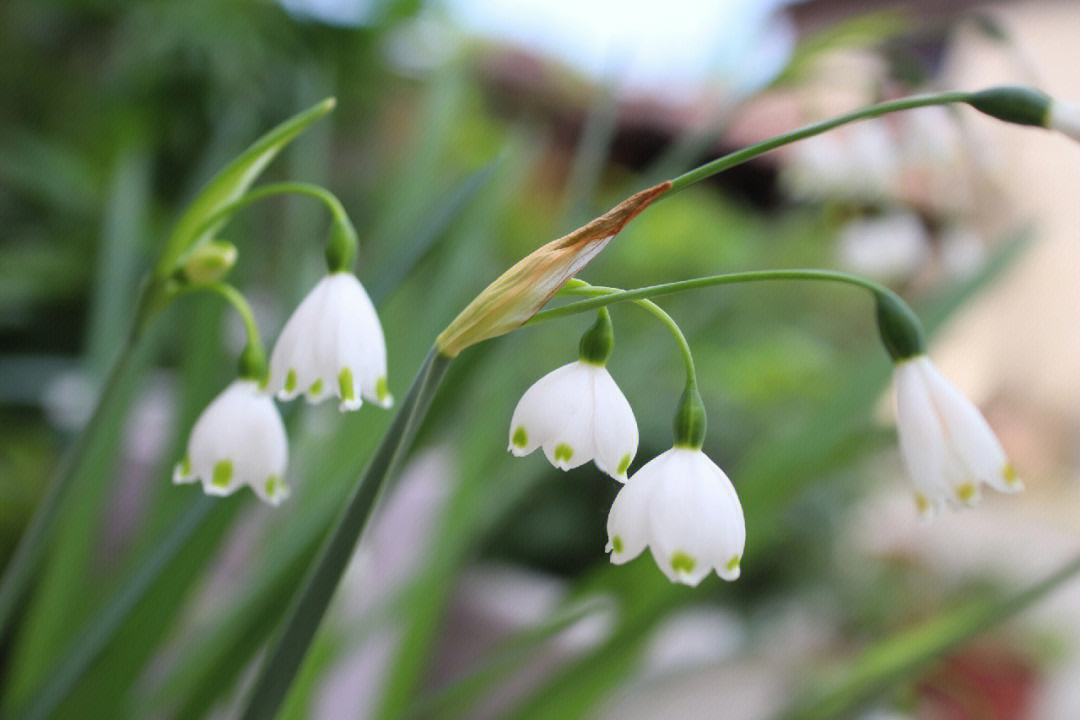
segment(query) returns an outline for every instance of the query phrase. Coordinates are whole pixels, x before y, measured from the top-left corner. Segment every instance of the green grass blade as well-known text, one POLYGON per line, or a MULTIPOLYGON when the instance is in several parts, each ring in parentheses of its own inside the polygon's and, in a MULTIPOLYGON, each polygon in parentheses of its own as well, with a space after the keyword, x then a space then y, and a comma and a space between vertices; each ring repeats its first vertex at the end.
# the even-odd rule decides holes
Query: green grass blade
POLYGON ((823 678, 777 717, 783 720, 806 720, 849 716, 893 686, 916 673, 951 650, 1022 611, 1080 574, 1080 556, 1077 556, 1045 579, 1011 596, 1004 598, 981 598, 937 617, 916 628, 888 639, 866 650, 845 666, 823 678))
POLYGON ((432 399, 452 360, 433 349, 419 371, 407 396, 349 501, 347 506, 299 594, 288 621, 259 674, 243 717, 252 720, 265 720, 275 716, 301 664, 373 508, 376 499, 390 481, 430 406, 432 399))
POLYGON ((132 607, 143 599, 160 570, 176 556, 192 533, 197 530, 215 506, 215 500, 203 497, 194 503, 182 519, 162 541, 148 561, 121 589, 118 597, 108 605, 108 611, 87 626, 83 634, 63 656, 60 665, 53 670, 47 687, 15 715, 26 720, 36 720, 48 717, 63 700, 66 695, 98 655, 132 607))
POLYGON ((311 125, 321 119, 333 109, 336 100, 329 98, 287 120, 257 140, 245 151, 210 180, 192 201, 177 222, 165 245, 155 268, 156 278, 163 279, 168 277, 183 254, 194 246, 212 237, 217 227, 204 227, 205 221, 222 207, 238 199, 250 186, 280 151, 311 125))

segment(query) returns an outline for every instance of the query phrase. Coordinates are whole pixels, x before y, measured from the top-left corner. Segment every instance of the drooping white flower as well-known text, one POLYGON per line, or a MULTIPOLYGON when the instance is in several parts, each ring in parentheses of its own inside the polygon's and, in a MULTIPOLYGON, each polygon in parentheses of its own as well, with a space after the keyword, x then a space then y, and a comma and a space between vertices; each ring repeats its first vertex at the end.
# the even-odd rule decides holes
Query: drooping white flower
POLYGON ((613 563, 622 564, 635 558, 648 546, 660 570, 672 581, 695 586, 713 570, 722 578, 728 581, 738 579, 745 542, 745 521, 740 501, 732 484, 724 472, 701 451, 685 447, 674 447, 650 461, 634 474, 620 490, 611 508, 607 526, 608 538, 607 548, 613 563))
POLYGON ((1080 141, 1080 104, 1068 101, 1053 99, 1050 104, 1046 119, 1046 126, 1050 129, 1056 130, 1075 140, 1080 141))
POLYGON ((313 404, 333 394, 340 399, 340 411, 357 410, 362 404, 361 397, 384 407, 392 405, 386 378, 386 348, 382 328, 373 304, 358 279, 349 271, 330 273, 305 297, 283 328, 271 355, 269 388, 284 400, 291 400, 303 392, 313 404))
POLYGON ((193 426, 185 456, 175 468, 173 479, 176 484, 201 481, 205 492, 210 495, 226 496, 247 485, 264 501, 276 506, 289 495, 284 481, 288 452, 286 432, 272 397, 260 390, 257 382, 250 379, 240 379, 233 382, 207 406, 193 426))
POLYGON ((1023 490, 1023 485, 985 419, 974 405, 948 381, 924 354, 897 363, 895 371, 897 426, 901 452, 916 490, 916 502, 921 515, 934 516, 946 505, 969 505, 978 501, 980 484, 984 483, 1001 492, 1011 493, 1023 490))
POLYGON ((526 455, 541 446, 552 465, 567 471, 594 459, 597 468, 624 483, 627 470, 636 453, 639 436, 635 418, 629 403, 605 367, 579 359, 545 375, 528 389, 515 408, 510 427, 509 450, 519 457, 526 455))

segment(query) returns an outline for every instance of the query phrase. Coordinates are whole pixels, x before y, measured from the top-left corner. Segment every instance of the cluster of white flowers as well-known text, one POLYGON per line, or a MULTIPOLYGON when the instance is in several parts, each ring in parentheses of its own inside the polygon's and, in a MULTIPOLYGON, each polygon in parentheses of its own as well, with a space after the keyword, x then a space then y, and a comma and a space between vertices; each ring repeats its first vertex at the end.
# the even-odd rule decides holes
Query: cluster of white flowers
POLYGON ((626 398, 603 365, 583 358, 547 374, 528 389, 516 407, 510 425, 509 450, 520 457, 542 447, 552 465, 566 471, 593 460, 599 469, 623 484, 611 508, 607 528, 609 538, 607 549, 614 563, 621 564, 636 558, 648 546, 659 568, 673 581, 695 586, 714 569, 726 581, 738 578, 745 539, 745 525, 741 505, 730 479, 698 448, 677 446, 656 457, 627 479, 627 471, 636 453, 639 436, 634 414, 626 398))
MULTIPOLYGON (((638 431, 631 407, 602 362, 590 362, 585 356, 542 377, 528 389, 515 408, 510 426, 509 451, 521 457, 541 447, 553 466, 568 471, 592 460, 600 470, 623 484, 612 505, 607 524, 607 550, 613 563, 621 564, 637 558, 648 546, 660 570, 672 581, 695 586, 713 571, 726 580, 738 579, 746 538, 745 519, 739 498, 728 476, 693 443, 679 442, 628 477, 626 473, 637 451, 638 431)), ((901 451, 915 489, 916 507, 925 518, 937 514, 944 507, 970 505, 978 501, 981 483, 1008 494, 1024 488, 984 417, 967 398, 951 385, 924 354, 896 361, 897 424, 901 451)))
POLYGON ((386 348, 382 328, 371 300, 355 275, 345 270, 324 277, 300 304, 285 325, 271 354, 268 383, 245 377, 234 382, 207 406, 193 427, 185 457, 175 468, 174 483, 201 481, 206 494, 225 496, 249 485, 260 499, 277 506, 290 492, 284 480, 288 453, 286 432, 271 395, 287 401, 302 393, 313 403, 335 395, 340 401, 340 411, 360 409, 362 398, 386 408, 392 404, 386 381, 386 348))

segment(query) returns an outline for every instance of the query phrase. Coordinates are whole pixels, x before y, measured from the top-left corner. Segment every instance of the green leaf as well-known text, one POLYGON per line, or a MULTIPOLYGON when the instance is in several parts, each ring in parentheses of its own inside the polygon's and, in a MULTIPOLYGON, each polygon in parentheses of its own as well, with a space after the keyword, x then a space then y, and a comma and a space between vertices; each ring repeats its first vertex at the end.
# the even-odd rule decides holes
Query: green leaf
POLYGON ((887 639, 867 649, 842 667, 822 676, 777 716, 783 720, 806 720, 849 716, 898 682, 910 677, 951 650, 1022 611, 1080 574, 1080 556, 1077 556, 1048 577, 1018 593, 1004 598, 983 597, 930 620, 922 625, 887 639))
POLYGON ((194 247, 212 238, 215 231, 225 219, 206 228, 205 222, 224 206, 238 199, 251 185, 280 151, 307 128, 330 112, 335 106, 335 98, 328 98, 287 120, 260 138, 209 181, 192 201, 177 222, 165 245, 153 272, 159 281, 169 277, 184 254, 194 247))

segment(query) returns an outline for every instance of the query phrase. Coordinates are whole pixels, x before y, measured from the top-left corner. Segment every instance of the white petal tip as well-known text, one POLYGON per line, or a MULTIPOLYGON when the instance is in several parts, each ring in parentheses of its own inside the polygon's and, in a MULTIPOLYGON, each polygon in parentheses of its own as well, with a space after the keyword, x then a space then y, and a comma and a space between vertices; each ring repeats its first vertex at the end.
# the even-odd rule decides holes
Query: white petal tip
POLYGON ((358 399, 354 400, 342 401, 339 405, 339 412, 344 413, 359 410, 363 404, 361 400, 358 399))
POLYGON ((1008 493, 1019 493, 1025 489, 1024 483, 1019 477, 1014 467, 1011 463, 1007 463, 1002 470, 1001 475, 1002 482, 1001 491, 1008 493))

